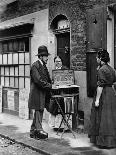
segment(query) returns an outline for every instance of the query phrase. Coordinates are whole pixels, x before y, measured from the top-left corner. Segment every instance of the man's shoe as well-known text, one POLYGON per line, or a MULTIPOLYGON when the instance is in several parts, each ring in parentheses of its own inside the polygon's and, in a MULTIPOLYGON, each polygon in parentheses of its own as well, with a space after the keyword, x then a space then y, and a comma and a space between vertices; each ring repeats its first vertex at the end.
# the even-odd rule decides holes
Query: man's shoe
POLYGON ((46 132, 42 130, 38 130, 36 135, 38 139, 44 139, 48 138, 48 133, 46 133, 46 132))
POLYGON ((37 130, 35 129, 31 130, 30 131, 30 138, 36 138, 37 130))

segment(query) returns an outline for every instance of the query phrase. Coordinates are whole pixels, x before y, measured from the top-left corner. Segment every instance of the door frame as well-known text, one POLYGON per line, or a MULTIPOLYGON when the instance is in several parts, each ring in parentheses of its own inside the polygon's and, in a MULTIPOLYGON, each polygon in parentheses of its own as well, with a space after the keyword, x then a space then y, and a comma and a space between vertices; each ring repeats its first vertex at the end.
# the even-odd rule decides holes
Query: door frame
POLYGON ((107 10, 108 13, 107 18, 107 51, 109 52, 110 58, 110 65, 114 68, 116 69, 116 61, 115 63, 116 59, 115 61, 116 55, 116 53, 114 49, 115 49, 115 43, 114 45, 116 37, 114 36, 115 32, 114 25, 115 24, 114 17, 115 11, 108 8, 110 7, 108 5, 107 10))
MULTIPOLYGON (((63 33, 60 32, 60 33, 55 33, 55 37, 56 37, 56 45, 57 47, 56 47, 56 55, 58 55, 58 44, 57 44, 57 39, 58 37, 57 37, 58 35, 66 34, 66 33, 69 34, 69 47, 70 47, 70 31, 66 31, 63 33)), ((70 57, 70 51, 69 51, 69 62, 71 60, 71 57, 70 57)), ((70 68, 70 65, 69 65, 69 68, 70 68)), ((70 49, 69 50, 70 50, 70 49)))

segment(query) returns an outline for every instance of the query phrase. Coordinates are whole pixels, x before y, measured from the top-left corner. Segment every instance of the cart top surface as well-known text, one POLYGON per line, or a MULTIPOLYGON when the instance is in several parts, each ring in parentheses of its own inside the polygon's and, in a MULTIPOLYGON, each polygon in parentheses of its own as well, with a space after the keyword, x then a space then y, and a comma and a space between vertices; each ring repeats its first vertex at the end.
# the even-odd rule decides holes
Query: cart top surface
POLYGON ((64 85, 62 86, 70 85, 74 85, 75 81, 74 72, 74 70, 70 70, 66 69, 68 70, 52 70, 52 75, 53 85, 60 85, 58 86, 64 85))

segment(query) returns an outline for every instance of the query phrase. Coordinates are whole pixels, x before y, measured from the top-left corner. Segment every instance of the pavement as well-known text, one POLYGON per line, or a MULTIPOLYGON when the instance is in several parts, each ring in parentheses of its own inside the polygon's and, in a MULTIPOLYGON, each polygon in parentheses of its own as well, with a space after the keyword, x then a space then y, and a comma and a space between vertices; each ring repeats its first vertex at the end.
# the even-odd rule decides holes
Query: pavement
POLYGON ((92 145, 89 141, 87 134, 83 133, 79 133, 75 132, 75 134, 76 138, 75 139, 71 132, 65 132, 62 137, 61 139, 61 136, 62 132, 61 132, 57 135, 56 131, 49 127, 47 122, 44 119, 43 122, 43 127, 46 132, 48 132, 49 136, 48 139, 44 140, 36 140, 32 138, 30 138, 29 133, 30 128, 32 121, 33 120, 26 120, 22 119, 17 116, 12 115, 8 114, 2 113, 0 115, 0 136, 7 138, 13 141, 22 145, 30 148, 44 155, 116 155, 116 149, 109 149, 111 150, 104 149, 100 149, 92 145))

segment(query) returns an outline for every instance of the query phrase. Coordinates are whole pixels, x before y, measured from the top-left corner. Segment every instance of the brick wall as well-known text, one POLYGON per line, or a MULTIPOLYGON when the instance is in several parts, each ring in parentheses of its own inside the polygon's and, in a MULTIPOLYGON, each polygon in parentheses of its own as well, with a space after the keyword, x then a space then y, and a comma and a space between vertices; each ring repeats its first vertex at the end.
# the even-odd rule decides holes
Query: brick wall
POLYGON ((86 35, 87 29, 86 24, 87 16, 87 12, 85 12, 89 9, 91 9, 96 6, 100 6, 108 4, 115 2, 115 0, 69 0, 51 0, 50 4, 49 5, 49 29, 53 20, 57 15, 61 14, 65 15, 70 22, 71 26, 71 30, 70 28, 71 34, 71 46, 70 44, 71 50, 70 54, 71 56, 71 68, 78 71, 86 71, 86 61, 87 41, 87 33, 86 35))
MULTIPOLYGON (((84 126, 85 130, 88 130, 89 118, 90 120, 91 106, 93 101, 92 98, 87 97, 87 81, 86 62, 86 53, 88 49, 88 43, 87 45, 88 40, 87 35, 87 14, 88 10, 93 8, 95 7, 107 6, 107 5, 112 3, 116 3, 116 0, 51 0, 51 2, 49 5, 49 27, 50 31, 52 29, 51 24, 54 18, 60 14, 65 15, 70 22, 70 30, 71 40, 70 45, 71 49, 70 53, 71 57, 71 68, 75 70, 75 83, 80 86, 79 91, 79 98, 78 109, 82 112, 84 113, 84 126)), ((104 38, 105 34, 103 37, 104 38)))
POLYGON ((0 21, 2 22, 6 20, 8 20, 21 16, 35 12, 41 10, 48 8, 48 4, 47 0, 18 0, 14 2, 0 8, 0 21))
POLYGON ((62 1, 60 0, 56 2, 58 3, 51 2, 49 8, 49 24, 50 26, 52 21, 57 15, 62 14, 66 16, 70 22, 71 26, 71 53, 70 51, 71 59, 71 68, 77 70, 86 70, 86 54, 85 56, 86 50, 86 46, 85 42, 86 38, 85 27, 85 12, 83 12, 79 6, 77 0, 67 1, 62 1))
MULTIPOLYGON (((114 0, 69 0, 49 0, 49 25, 50 25, 52 21, 57 15, 62 14, 66 16, 70 22, 71 24, 71 53, 70 51, 71 57, 71 68, 78 71, 86 71, 86 53, 87 49, 86 38, 87 37, 86 32, 86 13, 87 9, 93 8, 95 5, 99 6, 113 3, 116 1, 114 0)), ((8 20, 21 16, 35 12, 43 9, 48 8, 48 0, 18 0, 2 8, 0 8, 0 10, 4 10, 2 11, 0 11, 0 21, 2 22, 6 20, 8 20)))

